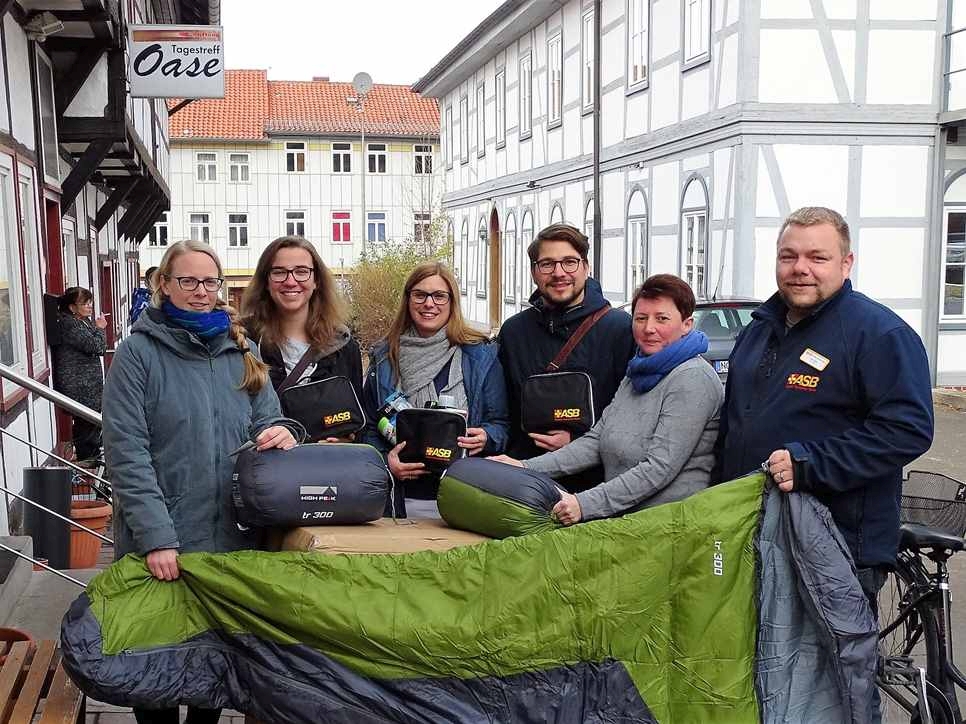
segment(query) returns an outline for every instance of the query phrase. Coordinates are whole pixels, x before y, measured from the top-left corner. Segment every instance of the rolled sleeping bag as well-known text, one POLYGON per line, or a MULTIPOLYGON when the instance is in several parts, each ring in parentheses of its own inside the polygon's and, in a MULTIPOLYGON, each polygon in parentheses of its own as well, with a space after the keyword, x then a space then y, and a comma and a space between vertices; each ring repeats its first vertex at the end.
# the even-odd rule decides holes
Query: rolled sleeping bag
POLYGON ((238 455, 232 479, 232 500, 237 524, 246 527, 293 527, 311 525, 340 525, 364 523, 381 518, 390 492, 390 476, 380 453, 370 445, 329 443, 299 445, 287 451, 276 449, 262 451, 250 450, 238 455))
POLYGON ((561 492, 556 483, 547 475, 531 470, 477 457, 469 457, 454 462, 441 477, 437 503, 442 518, 452 527, 470 531, 494 538, 504 538, 551 530, 561 526, 551 515, 552 508, 560 500, 561 492))

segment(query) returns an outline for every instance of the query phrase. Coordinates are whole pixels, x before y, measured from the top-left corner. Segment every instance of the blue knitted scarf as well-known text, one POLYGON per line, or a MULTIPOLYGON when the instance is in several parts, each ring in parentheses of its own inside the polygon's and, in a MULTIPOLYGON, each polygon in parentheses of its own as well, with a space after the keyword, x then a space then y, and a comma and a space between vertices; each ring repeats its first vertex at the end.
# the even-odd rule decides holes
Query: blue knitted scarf
POLYGON ((652 355, 645 355, 640 351, 628 362, 627 373, 636 392, 640 394, 650 391, 668 374, 680 364, 708 351, 708 337, 701 331, 693 330, 678 340, 652 355))
POLYGON ((226 311, 222 309, 216 309, 210 312, 196 312, 179 308, 166 299, 162 303, 162 311, 174 324, 195 334, 203 340, 209 340, 223 333, 227 332, 230 326, 230 319, 226 311))

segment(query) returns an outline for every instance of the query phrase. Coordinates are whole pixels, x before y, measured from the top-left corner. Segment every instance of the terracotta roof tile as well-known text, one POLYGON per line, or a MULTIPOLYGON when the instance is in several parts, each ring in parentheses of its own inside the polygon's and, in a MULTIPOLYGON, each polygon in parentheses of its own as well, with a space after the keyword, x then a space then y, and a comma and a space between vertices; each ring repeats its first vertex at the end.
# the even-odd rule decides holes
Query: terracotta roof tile
MULTIPOLYGON (((358 134, 361 130, 361 114, 345 100, 356 95, 350 83, 331 82, 327 80, 299 81, 269 81, 265 70, 227 70, 226 75, 226 98, 196 100, 171 117, 170 138, 218 138, 263 140, 269 135, 297 135, 358 134)), ((413 94, 407 86, 376 84, 367 96, 364 115, 367 134, 375 136, 439 137, 438 101, 413 94)), ((171 99, 169 108, 178 103, 177 99, 171 99)))

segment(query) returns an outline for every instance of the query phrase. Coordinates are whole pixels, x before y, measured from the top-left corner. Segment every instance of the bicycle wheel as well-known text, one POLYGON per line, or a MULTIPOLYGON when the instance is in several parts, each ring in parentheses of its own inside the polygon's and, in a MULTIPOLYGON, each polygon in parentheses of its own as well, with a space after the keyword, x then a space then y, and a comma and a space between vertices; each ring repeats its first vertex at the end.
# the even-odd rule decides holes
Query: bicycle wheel
POLYGON ((955 724, 952 710, 943 693, 931 682, 943 680, 940 662, 939 626, 929 598, 914 603, 928 587, 929 581, 917 556, 909 551, 901 552, 894 571, 889 576, 878 597, 880 627, 879 652, 882 659, 893 662, 903 661, 908 664, 909 675, 904 677, 900 674, 897 679, 906 683, 892 682, 892 692, 880 687, 883 721, 922 724, 916 709, 918 680, 914 673, 917 668, 925 668, 927 680, 926 694, 934 724, 955 724))

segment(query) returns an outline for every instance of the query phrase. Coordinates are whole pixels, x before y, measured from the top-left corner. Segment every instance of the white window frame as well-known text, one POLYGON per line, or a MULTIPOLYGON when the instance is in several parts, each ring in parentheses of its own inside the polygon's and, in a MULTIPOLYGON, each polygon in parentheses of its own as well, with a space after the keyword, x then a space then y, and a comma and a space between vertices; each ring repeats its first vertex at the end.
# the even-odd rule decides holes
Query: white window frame
POLYGON ((587 237, 589 245, 588 252, 588 258, 592 261, 594 258, 594 248, 595 244, 594 229, 594 200, 592 196, 587 201, 585 205, 584 220, 583 229, 584 233, 587 237))
POLYGON ((504 302, 513 305, 517 303, 517 282, 518 278, 517 267, 518 252, 517 247, 517 229, 514 211, 509 211, 504 222, 504 229, 501 236, 503 275, 502 281, 504 302))
POLYGON ((650 0, 627 0, 627 54, 626 85, 629 92, 637 91, 647 88, 649 84, 650 24, 650 0))
MULTIPOLYGON (((961 206, 944 208, 944 215, 942 254, 941 258, 942 274, 940 284, 940 299, 941 319, 960 322, 966 319, 966 299, 961 300, 962 311, 950 313, 946 311, 946 281, 949 267, 960 267, 966 276, 966 256, 963 261, 950 262, 948 249, 949 241, 949 218, 953 213, 966 215, 966 205, 961 206)), ((962 252, 966 255, 966 241, 964 241, 962 252)), ((966 282, 960 292, 962 296, 966 290, 966 282)))
POLYGON ((29 166, 20 165, 19 170, 19 185, 21 212, 21 227, 23 243, 23 263, 25 272, 27 304, 31 322, 31 332, 32 366, 34 375, 46 369, 46 339, 44 327, 43 284, 42 269, 46 268, 46 263, 41 245, 37 191, 33 171, 29 166))
POLYGON ((432 175, 433 171, 433 159, 432 144, 413 144, 414 165, 413 170, 414 175, 432 175))
POLYGON ((152 227, 149 234, 148 246, 155 248, 165 248, 169 245, 170 233, 168 211, 163 211, 159 219, 152 227))
POLYGON ((189 238, 195 240, 211 244, 211 216, 210 212, 202 211, 188 213, 188 220, 189 238), (194 221, 193 217, 202 217, 206 217, 203 221, 200 219, 194 221))
POLYGON ((697 209, 686 209, 682 211, 681 226, 681 236, 683 248, 684 267, 682 277, 690 285, 698 299, 707 298, 708 241, 708 207, 697 209))
POLYGON ((681 29, 682 35, 682 71, 710 61, 711 31, 711 16, 712 4, 711 0, 683 0, 681 29))
POLYGON ((299 141, 289 141, 285 142, 286 164, 286 173, 304 173, 307 168, 307 143, 299 141))
POLYGON ((495 99, 495 119, 496 141, 496 148, 501 149, 505 147, 506 143, 506 130, 507 126, 506 113, 506 73, 504 68, 496 73, 494 85, 495 99))
POLYGON ((519 70, 519 135, 521 141, 532 137, 532 115, 533 111, 532 98, 532 55, 528 53, 520 59, 519 70))
POLYGON ((625 299, 630 301, 635 291, 643 282, 647 278, 649 249, 647 205, 647 199, 642 190, 636 188, 631 194, 628 204, 626 240, 626 257, 624 286, 625 290, 625 299), (643 211, 632 211, 630 206, 638 193, 642 197, 643 211))
POLYGON ((488 283, 488 267, 489 233, 488 226, 485 215, 480 218, 477 233, 476 276, 476 294, 477 298, 485 299, 487 295, 488 283))
POLYGON ((210 151, 197 151, 195 154, 195 163, 196 169, 195 180, 199 183, 210 183, 217 182, 217 153, 210 151))
POLYGON ((581 105, 583 113, 591 113, 594 108, 594 91, 595 87, 594 66, 594 46, 595 42, 594 21, 594 10, 589 10, 582 15, 581 28, 581 105))
POLYGON ((284 221, 286 232, 286 236, 298 236, 306 238, 306 210, 289 209, 284 211, 284 221))
POLYGON ((447 171, 453 169, 453 115, 452 106, 447 106, 445 113, 445 163, 447 171))
POLYGON ((485 81, 480 81, 476 87, 476 134, 477 158, 485 156, 486 137, 485 110, 485 81))
POLYGON ((352 144, 344 142, 333 142, 331 148, 331 152, 332 170, 333 174, 346 175, 351 174, 352 156, 352 144))
POLYGON ((384 211, 367 211, 366 226, 366 241, 372 243, 380 243, 388 240, 388 212, 384 211))
POLYGON ((384 143, 367 143, 367 149, 366 170, 367 174, 376 175, 384 175, 389 172, 388 155, 388 144, 384 143))
POLYGON ((417 243, 425 243, 431 240, 432 230, 431 231, 432 219, 431 212, 425 211, 423 212, 413 212, 413 241, 417 243))
POLYGON ((469 223, 467 218, 464 218, 462 223, 459 248, 460 252, 457 264, 458 279, 461 293, 466 296, 468 290, 469 266, 469 223))
POLYGON ((548 129, 559 127, 562 123, 563 73, 563 50, 561 33, 558 32, 548 38, 547 43, 548 58, 547 62, 548 94, 547 98, 548 118, 548 129))
POLYGON ((463 164, 467 163, 469 159, 469 124, 468 97, 464 95, 460 97, 459 108, 460 138, 460 163, 463 164))
POLYGON ((331 212, 332 244, 352 244, 351 230, 352 222, 352 215, 350 210, 334 210, 331 212), (336 226, 338 228, 340 239, 336 240, 336 226))
MULTIPOLYGON (((27 355, 21 267, 16 196, 18 192, 12 165, 12 159, 4 154, 0 155, 0 232, 5 238, 0 240, 5 248, 3 263, 6 265, 9 321, 10 325, 10 350, 12 358, 8 366, 24 375, 27 374, 27 355)), ((20 389, 16 384, 4 379, 2 385, 3 397, 6 398, 20 389)))
POLYGON ((226 217, 228 232, 228 246, 231 248, 246 248, 249 246, 248 229, 248 212, 228 212, 226 217), (245 218, 242 220, 232 218, 240 216, 245 218))
POLYGON ((534 239, 534 223, 533 212, 529 209, 525 209, 521 217, 520 236, 520 260, 519 289, 518 296, 521 305, 528 304, 528 299, 536 288, 530 268, 530 261, 527 249, 534 239))
POLYGON ((229 162, 229 183, 250 183, 251 179, 250 168, 250 154, 246 152, 229 152, 228 158, 229 162))

